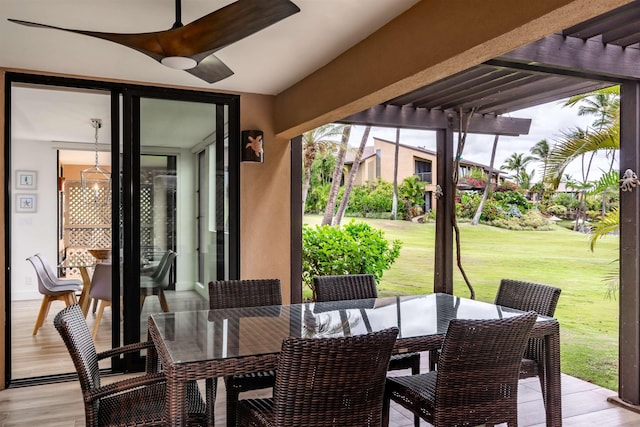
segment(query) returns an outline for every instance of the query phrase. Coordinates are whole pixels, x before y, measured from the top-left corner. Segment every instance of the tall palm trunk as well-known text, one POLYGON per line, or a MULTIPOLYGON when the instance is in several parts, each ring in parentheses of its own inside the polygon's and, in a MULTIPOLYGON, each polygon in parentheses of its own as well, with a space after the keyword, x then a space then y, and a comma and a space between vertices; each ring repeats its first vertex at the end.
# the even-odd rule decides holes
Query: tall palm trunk
POLYGON ((483 210, 483 207, 487 199, 491 183, 491 180, 493 172, 493 168, 495 157, 499 136, 500 135, 496 134, 494 140, 490 162, 489 169, 488 178, 486 182, 483 195, 479 205, 473 219, 470 224, 474 226, 478 224, 483 210))
POLYGON ((358 171, 364 149, 370 132, 371 126, 367 126, 364 131, 358 150, 356 153, 354 161, 347 180, 345 184, 345 190, 337 213, 333 221, 333 225, 340 225, 344 216, 350 197, 350 193, 358 171))
POLYGON ((391 216, 392 221, 397 219, 398 199, 398 184, 397 180, 398 170, 399 143, 400 132, 400 128, 396 128, 396 139, 395 143, 394 164, 393 189, 392 211, 391 216))
POLYGON ((341 144, 339 149, 329 194, 325 211, 321 225, 331 225, 334 214, 337 198, 340 186, 341 178, 343 172, 345 156, 347 150, 349 137, 350 136, 351 126, 345 126, 343 129, 341 144))
POLYGON ((303 175, 302 198, 302 212, 304 216, 307 195, 310 187, 311 169, 317 151, 316 147, 309 147, 304 154, 303 165, 303 175))

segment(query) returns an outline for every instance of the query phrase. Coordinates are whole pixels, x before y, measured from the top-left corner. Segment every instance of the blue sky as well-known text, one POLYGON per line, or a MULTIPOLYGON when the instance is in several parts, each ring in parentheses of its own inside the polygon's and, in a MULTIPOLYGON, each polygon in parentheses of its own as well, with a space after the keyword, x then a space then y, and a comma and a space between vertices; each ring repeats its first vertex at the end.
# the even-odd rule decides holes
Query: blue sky
MULTIPOLYGON (((590 126, 595 117, 590 116, 578 116, 576 107, 562 107, 563 102, 555 102, 513 112, 508 116, 520 118, 531 118, 532 122, 529 134, 518 137, 511 137, 501 136, 498 143, 494 167, 500 167, 512 153, 523 153, 530 154, 529 150, 538 142, 543 139, 547 140, 551 146, 562 135, 562 131, 578 127, 585 128, 590 126)), ((489 165, 494 135, 468 135, 463 154, 463 159, 489 165)), ((400 143, 435 150, 435 137, 433 132, 406 129, 402 129, 400 133, 400 143)), ((601 170, 608 170, 609 160, 602 154, 595 158, 589 176, 589 180, 595 180, 602 174, 601 170)), ((372 145, 374 136, 395 142, 395 128, 372 128, 367 145, 372 145)), ((350 145, 355 146, 359 145, 365 126, 356 126, 351 130, 350 145)), ((582 175, 580 162, 575 161, 564 171, 577 180, 581 180, 582 175)), ((527 168, 528 172, 537 167, 540 163, 533 163, 527 168)), ((538 181, 541 177, 541 172, 537 170, 533 181, 538 181)))

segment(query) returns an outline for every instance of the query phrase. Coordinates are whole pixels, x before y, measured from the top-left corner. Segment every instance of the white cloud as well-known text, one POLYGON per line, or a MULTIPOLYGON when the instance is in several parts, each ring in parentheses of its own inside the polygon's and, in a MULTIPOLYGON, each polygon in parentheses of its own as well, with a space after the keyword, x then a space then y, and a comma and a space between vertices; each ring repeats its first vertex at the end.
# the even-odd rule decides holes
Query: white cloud
MULTIPOLYGON (((576 107, 562 107, 562 102, 555 102, 513 112, 508 116, 520 118, 531 118, 532 122, 529 134, 518 137, 511 137, 501 136, 498 143, 494 166, 499 167, 514 153, 521 153, 530 154, 530 149, 542 139, 546 139, 551 146, 562 136, 562 132, 579 127, 583 129, 589 127, 594 120, 594 116, 578 116, 576 107)), ((494 135, 474 135, 470 134, 467 139, 463 153, 463 158, 472 161, 488 165, 490 161, 494 135)), ((428 149, 435 150, 435 132, 406 129, 400 129, 400 142, 406 145, 423 147, 428 149)), ((602 170, 608 170, 609 161, 604 154, 599 154, 593 162, 589 176, 589 180, 595 180, 600 176, 602 170)), ((382 128, 376 127, 371 129, 368 145, 373 145, 373 136, 395 142, 396 134, 395 128, 382 128)), ((582 178, 581 161, 575 161, 564 172, 579 180, 582 178)), ((354 126, 351 133, 350 145, 355 146, 359 145, 365 126, 354 126)), ((538 165, 530 164, 529 171, 538 165)), ((541 178, 538 171, 535 178, 541 178)), ((618 167, 617 160, 614 168, 618 167)))

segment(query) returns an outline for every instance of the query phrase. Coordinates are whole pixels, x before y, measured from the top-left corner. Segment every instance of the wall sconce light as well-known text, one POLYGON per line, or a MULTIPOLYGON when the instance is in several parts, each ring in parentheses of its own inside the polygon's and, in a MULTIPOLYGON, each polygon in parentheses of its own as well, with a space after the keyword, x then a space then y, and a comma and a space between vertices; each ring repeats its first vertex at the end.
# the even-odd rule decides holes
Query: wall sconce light
POLYGON ((241 162, 256 162, 261 163, 264 161, 263 150, 263 131, 259 130, 244 130, 241 132, 242 146, 242 151, 241 162))

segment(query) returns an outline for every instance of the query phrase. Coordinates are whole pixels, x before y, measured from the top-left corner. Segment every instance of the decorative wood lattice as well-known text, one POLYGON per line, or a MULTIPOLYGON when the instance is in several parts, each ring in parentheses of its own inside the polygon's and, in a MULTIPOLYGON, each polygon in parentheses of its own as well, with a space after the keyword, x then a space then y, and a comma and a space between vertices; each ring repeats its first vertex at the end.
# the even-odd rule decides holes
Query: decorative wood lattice
MULTIPOLYGON (((111 215, 111 206, 98 206, 85 204, 80 181, 66 181, 65 186, 64 244, 66 253, 65 263, 69 265, 78 264, 76 265, 91 263, 95 261, 94 257, 86 250, 90 248, 110 248, 112 244, 111 215)), ((81 277, 78 268, 66 268, 66 277, 81 277)))

